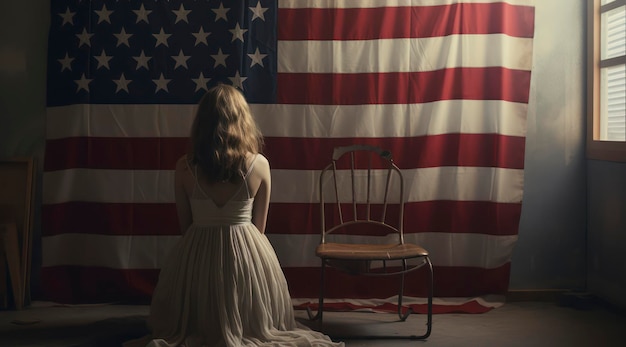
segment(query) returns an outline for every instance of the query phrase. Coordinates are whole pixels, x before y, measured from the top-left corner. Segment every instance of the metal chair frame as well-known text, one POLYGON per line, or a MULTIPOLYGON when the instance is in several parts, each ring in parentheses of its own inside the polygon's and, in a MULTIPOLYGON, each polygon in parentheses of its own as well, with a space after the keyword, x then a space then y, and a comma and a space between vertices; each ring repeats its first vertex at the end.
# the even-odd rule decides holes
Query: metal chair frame
MULTIPOLYGON (((321 328, 323 321, 323 308, 325 288, 325 271, 327 266, 332 266, 332 260, 346 260, 346 258, 335 258, 326 254, 320 254, 320 248, 327 244, 327 235, 347 226, 362 224, 372 224, 382 228, 386 228, 398 235, 398 243, 390 246, 405 245, 413 246, 404 242, 403 218, 404 208, 404 179, 401 171, 393 161, 391 153, 378 147, 366 145, 354 145, 334 148, 332 162, 322 170, 319 180, 319 192, 321 219, 321 241, 315 254, 321 259, 320 290, 317 314, 313 314, 311 308, 307 307, 308 316, 311 321, 319 320, 321 328), (367 168, 367 191, 365 204, 357 202, 355 179, 355 171, 360 170, 355 167, 355 153, 360 151, 373 152, 382 158, 388 165, 386 169, 386 180, 381 219, 377 220, 373 218, 371 197, 372 163, 370 156, 367 168), (350 154, 351 199, 353 220, 345 220, 342 210, 337 177, 338 170, 337 165, 338 160, 346 154, 350 154), (325 178, 328 173, 332 173, 334 188, 334 196, 340 223, 327 229, 326 225, 325 210, 326 204, 324 186, 325 178), (397 176, 399 180, 399 219, 397 223, 397 227, 387 223, 387 208, 391 205, 389 195, 393 176, 397 176), (359 218, 357 211, 358 205, 366 205, 366 218, 359 218)), ((351 256, 349 260, 370 262, 371 261, 383 261, 383 271, 371 272, 369 268, 355 274, 370 276, 381 276, 400 275, 401 279, 398 300, 398 316, 400 321, 405 321, 414 310, 408 308, 406 312, 402 313, 402 302, 405 278, 405 274, 426 265, 428 272, 428 288, 426 330, 422 335, 396 336, 382 336, 376 335, 356 336, 344 337, 348 339, 425 339, 430 336, 432 328, 433 272, 431 261, 428 256, 428 252, 422 249, 424 253, 417 255, 404 256, 397 258, 391 259, 381 251, 379 256, 351 256), (402 265, 400 270, 391 270, 387 268, 387 260, 400 260, 402 265), (411 265, 407 264, 407 260, 420 258, 424 261, 411 265)))

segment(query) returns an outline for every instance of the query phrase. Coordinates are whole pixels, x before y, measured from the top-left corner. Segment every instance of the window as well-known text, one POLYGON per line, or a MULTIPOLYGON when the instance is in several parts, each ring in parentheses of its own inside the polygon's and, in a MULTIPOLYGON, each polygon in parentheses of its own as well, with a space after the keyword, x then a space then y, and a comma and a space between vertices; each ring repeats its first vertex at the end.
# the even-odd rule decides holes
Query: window
POLYGON ((626 162, 626 0, 593 0, 588 2, 588 125, 587 148, 588 158, 626 162))

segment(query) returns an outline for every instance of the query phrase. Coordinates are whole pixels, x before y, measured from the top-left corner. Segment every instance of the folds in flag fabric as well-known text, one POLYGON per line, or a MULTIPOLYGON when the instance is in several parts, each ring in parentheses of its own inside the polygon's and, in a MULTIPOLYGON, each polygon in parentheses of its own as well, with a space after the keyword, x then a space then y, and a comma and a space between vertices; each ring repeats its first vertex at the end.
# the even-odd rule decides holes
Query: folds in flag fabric
MULTIPOLYGON (((43 288, 48 299, 64 302, 148 302, 164 257, 179 237, 173 190, 174 162, 188 150, 187 138, 197 102, 207 89, 220 82, 234 85, 243 90, 266 140, 264 151, 272 167, 273 186, 267 232, 281 262, 296 304, 318 296, 319 261, 313 253, 320 238, 316 183, 335 146, 359 143, 376 145, 390 150, 407 179, 405 223, 407 238, 429 249, 434 266, 437 312, 478 312, 491 306, 482 298, 507 292, 511 254, 517 239, 523 188, 524 151, 534 29, 533 0, 484 1, 426 0, 260 0, 238 1, 202 0, 84 0, 64 1, 52 0, 48 63, 47 134, 43 186, 43 288)), ((386 307, 395 291, 384 283, 330 272, 329 277, 337 281, 327 293, 338 308, 386 307)), ((416 283, 424 276, 418 271, 408 277, 406 294, 415 298, 417 310, 425 293, 416 283)))

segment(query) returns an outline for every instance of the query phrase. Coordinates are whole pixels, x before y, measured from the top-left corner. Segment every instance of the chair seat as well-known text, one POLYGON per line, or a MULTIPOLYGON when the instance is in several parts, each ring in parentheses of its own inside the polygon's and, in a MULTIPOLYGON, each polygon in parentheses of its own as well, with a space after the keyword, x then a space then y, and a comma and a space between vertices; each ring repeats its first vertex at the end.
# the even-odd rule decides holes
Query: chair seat
POLYGON ((329 243, 319 244, 316 250, 317 257, 326 258, 352 260, 392 260, 421 257, 428 256, 428 251, 421 247, 414 244, 407 243, 403 244, 351 244, 329 243))

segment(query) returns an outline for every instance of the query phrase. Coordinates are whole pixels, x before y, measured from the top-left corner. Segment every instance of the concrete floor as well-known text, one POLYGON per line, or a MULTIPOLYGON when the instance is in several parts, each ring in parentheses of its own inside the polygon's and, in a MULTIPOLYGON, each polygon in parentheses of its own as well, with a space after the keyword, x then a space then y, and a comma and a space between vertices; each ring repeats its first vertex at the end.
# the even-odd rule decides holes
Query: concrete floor
MULTIPOLYGON (((345 340, 348 347, 367 346, 399 347, 404 346, 440 346, 444 347, 459 346, 562 346, 575 347, 600 346, 605 347, 626 346, 626 314, 602 304, 588 303, 581 305, 558 305, 553 302, 509 302, 503 306, 483 314, 434 314, 432 335, 425 341, 403 340, 345 340)), ((148 306, 104 305, 60 306, 49 303, 36 302, 22 311, 0 311, 0 346, 37 346, 55 347, 60 346, 119 346, 123 341, 146 334, 145 319, 148 313, 148 306)), ((419 334, 425 329, 425 315, 413 315, 405 322, 393 322, 398 317, 392 314, 326 312, 324 318, 324 329, 327 333, 344 335, 357 334, 419 334)), ((298 320, 309 325, 305 311, 295 311, 298 320)))

